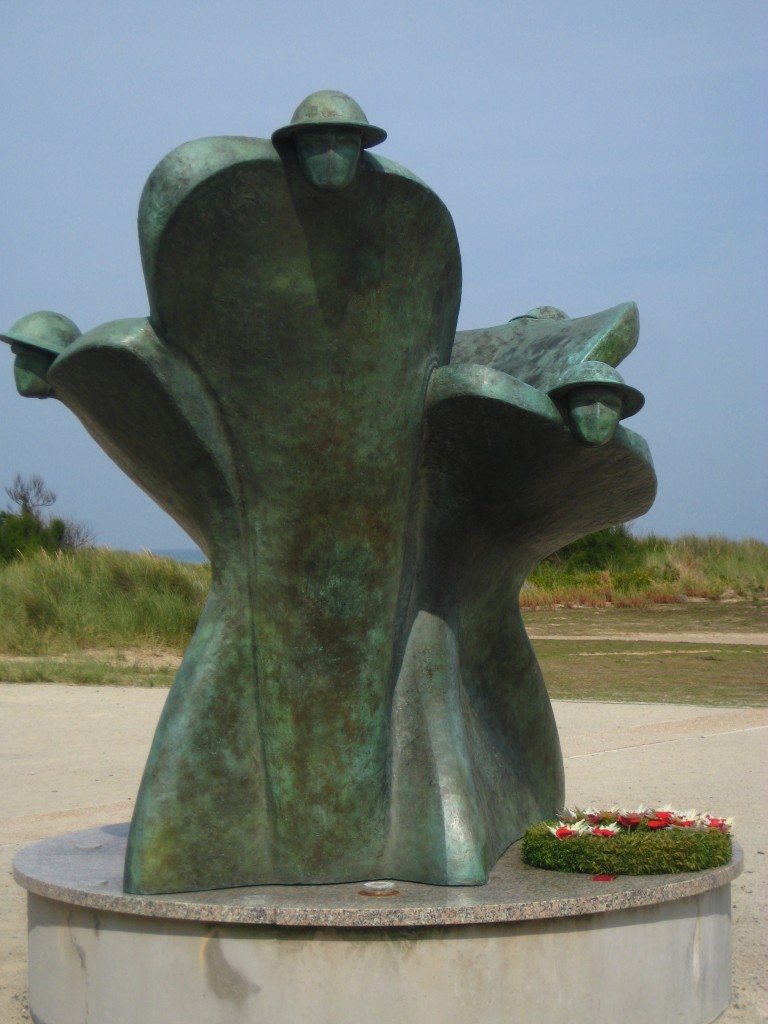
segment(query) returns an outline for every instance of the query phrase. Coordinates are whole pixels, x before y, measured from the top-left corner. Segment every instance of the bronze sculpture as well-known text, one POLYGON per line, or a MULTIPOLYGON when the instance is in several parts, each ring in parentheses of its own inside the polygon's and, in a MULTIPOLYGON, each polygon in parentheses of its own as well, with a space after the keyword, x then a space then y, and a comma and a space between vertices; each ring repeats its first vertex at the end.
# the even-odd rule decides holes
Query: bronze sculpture
POLYGON ((637 310, 631 303, 575 321, 548 307, 490 329, 455 333, 460 295, 460 260, 451 216, 434 193, 405 168, 367 152, 385 136, 345 94, 327 91, 309 96, 272 139, 214 138, 188 143, 169 154, 149 177, 140 205, 138 226, 151 315, 102 325, 84 335, 57 313, 32 314, 2 336, 15 350, 17 383, 23 395, 57 397, 71 408, 115 461, 186 529, 212 560, 210 597, 165 705, 137 800, 126 862, 126 890, 156 892, 268 883, 314 883, 390 877, 444 884, 482 884, 497 858, 528 824, 554 812, 563 799, 562 760, 550 703, 516 605, 519 588, 535 562, 581 534, 642 514, 653 500, 655 479, 644 441, 617 424, 643 402, 612 368, 637 342, 637 310))

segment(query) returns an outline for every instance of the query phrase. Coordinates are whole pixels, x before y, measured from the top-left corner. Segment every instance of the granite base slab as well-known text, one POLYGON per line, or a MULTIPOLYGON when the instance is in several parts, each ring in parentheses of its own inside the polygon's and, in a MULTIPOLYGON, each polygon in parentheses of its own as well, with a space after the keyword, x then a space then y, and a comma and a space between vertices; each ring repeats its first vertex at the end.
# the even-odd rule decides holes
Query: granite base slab
POLYGON ((486 886, 455 888, 399 882, 380 890, 361 882, 328 886, 271 886, 152 896, 124 894, 121 881, 128 825, 115 825, 45 840, 20 851, 14 863, 15 879, 28 890, 30 1008, 36 1024, 142 1024, 244 1024, 255 1021, 325 1024, 420 1024, 431 1019, 446 1024, 518 1024, 596 1021, 615 1015, 625 1024, 657 1019, 661 1005, 666 1019, 693 1024, 714 1021, 730 1002, 730 882, 743 870, 740 848, 726 867, 682 875, 620 877, 611 882, 595 882, 588 876, 545 872, 522 864, 517 844, 502 857, 486 886))

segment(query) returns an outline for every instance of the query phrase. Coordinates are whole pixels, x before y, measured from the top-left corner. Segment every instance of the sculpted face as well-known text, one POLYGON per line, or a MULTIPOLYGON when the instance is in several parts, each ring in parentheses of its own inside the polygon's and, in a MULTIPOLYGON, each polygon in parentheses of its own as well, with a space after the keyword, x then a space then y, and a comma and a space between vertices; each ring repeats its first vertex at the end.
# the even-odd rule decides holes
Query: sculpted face
POLYGON ((338 129, 309 128, 296 133, 295 145, 299 163, 305 178, 315 187, 322 190, 337 191, 345 188, 353 181, 361 150, 361 133, 348 129, 338 129))
POLYGON ((602 386, 598 384, 576 388, 568 393, 568 410, 571 429, 573 434, 587 446, 599 446, 613 439, 622 409, 622 394, 614 388, 602 386))
POLYGON ((17 389, 20 395, 27 397, 46 398, 52 396, 53 390, 46 378, 47 371, 55 358, 53 354, 45 353, 25 345, 13 345, 12 350, 16 356, 14 366, 14 376, 17 389))

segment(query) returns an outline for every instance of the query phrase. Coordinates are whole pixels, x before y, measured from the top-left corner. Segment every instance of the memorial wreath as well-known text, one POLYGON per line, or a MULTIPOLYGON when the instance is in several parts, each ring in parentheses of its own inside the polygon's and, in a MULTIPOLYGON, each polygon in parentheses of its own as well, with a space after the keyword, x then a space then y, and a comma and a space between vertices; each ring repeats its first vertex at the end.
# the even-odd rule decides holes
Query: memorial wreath
POLYGON ((704 870, 728 864, 732 855, 732 818, 722 818, 691 810, 680 812, 668 806, 654 808, 642 806, 632 811, 616 807, 605 810, 593 808, 564 810, 555 818, 529 827, 522 840, 522 857, 525 864, 542 869, 596 875, 637 875, 676 873, 704 870))

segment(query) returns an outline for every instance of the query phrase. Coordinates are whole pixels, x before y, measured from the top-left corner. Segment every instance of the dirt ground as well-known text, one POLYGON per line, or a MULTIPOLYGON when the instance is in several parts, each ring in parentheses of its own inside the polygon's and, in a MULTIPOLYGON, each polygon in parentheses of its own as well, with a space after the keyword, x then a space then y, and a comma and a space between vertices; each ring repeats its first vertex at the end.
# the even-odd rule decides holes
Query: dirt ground
MULTIPOLYGON (((768 1021, 768 945, 765 926, 768 916, 768 819, 763 812, 768 794, 768 709, 708 708, 675 705, 554 702, 566 764, 567 800, 571 805, 667 803, 736 818, 735 837, 745 849, 745 872, 733 883, 733 1003, 720 1019, 723 1024, 757 1024, 768 1021)), ((14 1024, 30 1021, 26 1003, 26 939, 25 894, 11 879, 12 856, 24 845, 47 836, 128 819, 154 728, 167 691, 135 688, 79 687, 43 684, 0 684, 0 762, 5 783, 0 796, 0 1022, 14 1024)), ((592 1019, 574 1011, 574 1024, 592 1019)))

